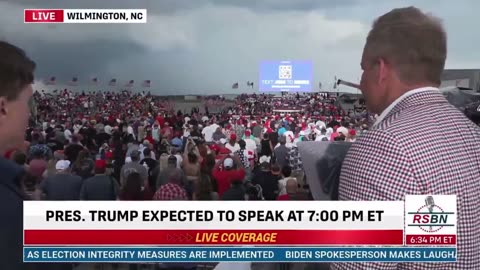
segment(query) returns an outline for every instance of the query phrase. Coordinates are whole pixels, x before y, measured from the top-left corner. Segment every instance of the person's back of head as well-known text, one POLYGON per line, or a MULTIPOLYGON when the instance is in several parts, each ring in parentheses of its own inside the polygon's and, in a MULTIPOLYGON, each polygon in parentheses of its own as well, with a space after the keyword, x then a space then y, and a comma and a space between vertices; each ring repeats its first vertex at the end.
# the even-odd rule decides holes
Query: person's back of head
POLYGON ((141 175, 137 172, 133 172, 129 174, 128 175, 125 184, 126 185, 122 188, 122 192, 121 196, 123 200, 141 200, 142 198, 142 179, 141 175))
POLYGON ((297 181, 293 179, 288 179, 286 183, 286 190, 288 194, 296 194, 298 190, 298 185, 297 181))
POLYGON ((21 166, 25 165, 27 160, 27 156, 23 152, 19 151, 16 151, 13 155, 13 161, 17 164, 21 166))
POLYGON ((286 143, 286 136, 282 135, 279 139, 279 141, 280 145, 285 145, 286 143))
POLYGON ((334 141, 345 141, 346 138, 344 134, 340 133, 339 135, 334 138, 334 141))
POLYGON ((101 175, 106 173, 107 166, 107 162, 104 160, 99 159, 101 160, 96 160, 94 166, 94 173, 97 175, 101 175))
POLYGON ((240 140, 238 143, 240 147, 240 149, 244 150, 246 147, 246 142, 244 140, 240 140))
POLYGON ((168 157, 167 166, 169 168, 176 168, 177 166, 177 157, 175 155, 171 155, 168 157))
POLYGON ((60 160, 55 163, 55 168, 57 172, 58 173, 68 173, 70 168, 70 161, 66 160, 60 160))
POLYGON ((198 200, 212 200, 212 192, 213 190, 212 185, 211 178, 208 174, 202 173, 200 177, 200 180, 198 184, 195 189, 196 193, 195 199, 198 200))
POLYGON ((144 158, 151 158, 151 149, 147 148, 146 148, 143 150, 144 158))
POLYGON ((130 153, 130 157, 132 161, 133 162, 139 162, 140 160, 140 152, 138 150, 134 150, 130 153))
POLYGON ((290 177, 292 172, 292 168, 288 165, 284 165, 286 166, 283 166, 281 171, 283 176, 286 178, 290 177))
POLYGON ((263 191, 262 187, 258 184, 256 184, 256 185, 250 182, 247 182, 245 186, 246 190, 247 200, 251 201, 262 200, 264 199, 263 195, 263 191))
POLYGON ((376 19, 367 37, 361 63, 363 71, 361 86, 369 110, 375 113, 381 113, 392 102, 406 91, 425 86, 439 86, 446 59, 447 49, 447 37, 440 21, 414 7, 394 9, 376 19))
POLYGON ((32 106, 30 99, 32 92, 31 84, 34 82, 34 72, 36 65, 32 60, 28 58, 23 50, 5 41, 0 41, 0 115, 0 137, 2 150, 8 149, 8 147, 16 145, 23 141, 25 129, 28 123, 29 111, 32 106))
POLYGON ((176 168, 169 173, 168 178, 168 182, 172 184, 180 185, 181 186, 183 182, 183 177, 184 175, 182 170, 177 168, 176 168))
POLYGON ((188 161, 191 164, 196 164, 198 160, 198 156, 193 152, 189 152, 187 155, 188 161))
POLYGON ((244 181, 244 179, 241 179, 237 177, 235 177, 231 179, 231 186, 234 187, 238 187, 243 185, 244 181))
POLYGON ((234 163, 233 159, 229 157, 227 158, 223 161, 223 168, 228 171, 233 169, 234 163))
POLYGON ((281 173, 281 169, 279 165, 277 164, 273 164, 271 167, 271 173, 274 175, 279 175, 281 173))
POLYGON ((41 143, 41 135, 38 133, 33 133, 32 136, 32 142, 35 143, 41 143))

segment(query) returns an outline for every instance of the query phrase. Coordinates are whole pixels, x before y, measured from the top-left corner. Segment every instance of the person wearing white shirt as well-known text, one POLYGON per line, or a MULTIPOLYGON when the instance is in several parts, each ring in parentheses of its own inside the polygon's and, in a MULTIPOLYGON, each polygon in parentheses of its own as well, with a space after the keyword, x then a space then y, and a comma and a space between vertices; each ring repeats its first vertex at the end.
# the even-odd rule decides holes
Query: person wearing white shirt
POLYGON ((152 131, 152 138, 157 142, 161 141, 160 140, 160 131, 159 126, 156 122, 153 126, 152 131))
POLYGON ((230 139, 230 141, 225 145, 225 149, 226 148, 232 152, 230 153, 234 153, 240 150, 240 147, 238 143, 236 142, 237 138, 236 134, 231 134, 230 139))
POLYGON ((81 130, 83 126, 82 125, 77 123, 78 124, 75 124, 73 128, 74 130, 74 134, 78 134, 80 130, 81 130))
POLYGON ((127 127, 127 132, 128 134, 133 136, 134 139, 136 139, 136 137, 134 133, 133 127, 130 125, 127 127))
POLYGON ((182 155, 178 152, 174 155, 177 159, 177 167, 178 169, 182 169, 183 159, 182 155))
POLYGON ((186 125, 184 127, 183 138, 187 138, 190 137, 190 131, 191 127, 186 125))
POLYGON ((64 132, 65 139, 69 141, 71 144, 72 139, 72 135, 73 135, 71 131, 67 128, 66 128, 64 132))
POLYGON ((250 130, 246 130, 245 133, 245 138, 244 140, 246 144, 246 150, 252 151, 256 157, 257 154, 257 146, 256 142, 252 139, 251 138, 251 132, 250 130))
POLYGON ((315 141, 328 141, 328 137, 326 135, 327 132, 325 128, 322 128, 319 134, 316 135, 315 141))
POLYGON ((106 134, 111 135, 112 135, 112 132, 113 128, 109 125, 107 124, 104 128, 106 134))
POLYGON ((214 131, 210 129, 211 125, 208 123, 207 122, 207 126, 202 129, 201 134, 203 135, 206 142, 212 142, 213 138, 213 135, 214 131))
POLYGON ((282 135, 285 136, 287 140, 287 144, 290 143, 292 143, 295 137, 294 133, 290 130, 287 131, 282 135))
POLYGON ((319 129, 326 128, 326 125, 324 121, 319 120, 319 122, 318 120, 315 124, 319 129))
POLYGON ((213 135, 219 126, 215 123, 209 125, 202 130, 202 135, 204 135, 204 138, 206 142, 212 142, 213 140, 213 135))

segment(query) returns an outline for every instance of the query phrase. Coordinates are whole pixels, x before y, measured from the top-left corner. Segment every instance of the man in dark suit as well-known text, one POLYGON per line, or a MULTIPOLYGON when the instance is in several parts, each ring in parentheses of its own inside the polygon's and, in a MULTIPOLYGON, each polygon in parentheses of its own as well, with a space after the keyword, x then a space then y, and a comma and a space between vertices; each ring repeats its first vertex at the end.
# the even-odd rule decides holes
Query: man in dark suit
POLYGON ((391 263, 333 264, 331 269, 434 269, 438 270, 453 269, 480 269, 480 243, 479 239, 480 225, 478 221, 480 210, 478 199, 480 195, 480 157, 478 150, 480 139, 480 128, 470 121, 459 111, 448 103, 438 89, 447 54, 447 43, 445 31, 438 20, 413 7, 393 9, 375 21, 366 41, 361 63, 363 71, 360 87, 365 97, 367 106, 370 111, 379 115, 373 128, 353 143, 343 163, 340 177, 339 196, 340 200, 352 200, 401 201, 409 194, 441 194, 457 196, 458 218, 457 263, 431 263, 427 264, 391 263), (420 136, 412 136, 416 132, 420 136))
MULTIPOLYGON (((23 140, 29 117, 29 101, 32 95, 33 74, 35 67, 35 63, 27 57, 22 50, 6 42, 0 41, 0 153, 24 141, 23 140)), ((18 270, 27 269, 26 265, 22 263, 23 259, 23 201, 25 197, 21 187, 21 183, 24 172, 22 168, 5 159, 0 156, 0 170, 1 174, 0 181, 0 269, 12 269, 18 270)))

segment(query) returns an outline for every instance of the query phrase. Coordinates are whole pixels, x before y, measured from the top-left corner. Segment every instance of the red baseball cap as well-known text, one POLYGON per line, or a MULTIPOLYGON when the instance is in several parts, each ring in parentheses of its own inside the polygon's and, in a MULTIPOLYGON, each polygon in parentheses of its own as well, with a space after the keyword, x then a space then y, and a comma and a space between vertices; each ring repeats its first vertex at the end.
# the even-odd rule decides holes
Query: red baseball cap
POLYGON ((95 163, 95 168, 102 169, 106 168, 106 161, 104 160, 96 160, 95 163))

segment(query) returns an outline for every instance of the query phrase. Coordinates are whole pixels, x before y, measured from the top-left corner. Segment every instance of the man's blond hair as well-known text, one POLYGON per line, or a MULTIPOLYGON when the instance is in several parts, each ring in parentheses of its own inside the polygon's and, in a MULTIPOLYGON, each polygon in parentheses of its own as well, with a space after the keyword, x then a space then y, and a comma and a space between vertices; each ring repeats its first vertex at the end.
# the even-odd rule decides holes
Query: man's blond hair
POLYGON ((447 37, 440 20, 430 15, 424 13, 417 8, 413 7, 394 9, 376 19, 368 35, 366 44, 367 60, 375 63, 380 58, 392 65, 397 72, 400 80, 408 84, 416 84, 428 82, 436 84, 440 84, 441 78, 445 63, 447 51, 447 37))

